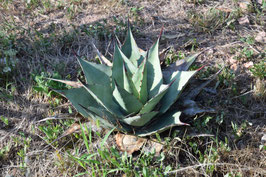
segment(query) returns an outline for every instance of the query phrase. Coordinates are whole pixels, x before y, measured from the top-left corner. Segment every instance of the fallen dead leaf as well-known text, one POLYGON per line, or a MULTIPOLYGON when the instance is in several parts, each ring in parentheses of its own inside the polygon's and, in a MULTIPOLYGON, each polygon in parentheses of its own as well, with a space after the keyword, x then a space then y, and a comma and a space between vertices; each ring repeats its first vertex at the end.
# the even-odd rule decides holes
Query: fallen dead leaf
POLYGON ((248 16, 245 16, 238 19, 239 24, 243 25, 244 24, 249 24, 250 22, 248 18, 248 16))
POLYGON ((60 82, 73 87, 75 88, 79 88, 83 86, 83 84, 79 82, 64 80, 55 79, 51 78, 47 78, 54 81, 60 82))
POLYGON ((159 143, 155 140, 148 140, 148 141, 144 147, 145 148, 143 148, 145 152, 153 152, 151 151, 155 150, 155 155, 158 156, 159 156, 161 151, 162 151, 163 147, 163 144, 159 143))
POLYGON ((251 68, 254 64, 251 60, 250 62, 247 62, 243 64, 243 68, 244 67, 247 69, 251 68))
POLYGON ((79 124, 75 123, 73 124, 68 128, 70 129, 68 129, 64 132, 62 136, 66 136, 73 133, 77 131, 81 128, 79 124))
POLYGON ((262 43, 266 43, 266 35, 265 31, 262 31, 258 33, 255 38, 256 41, 262 43))
POLYGON ((147 140, 148 139, 146 139, 131 135, 127 135, 119 133, 115 135, 116 143, 118 147, 118 149, 125 152, 125 151, 130 155, 134 152, 140 150, 140 149, 147 140))

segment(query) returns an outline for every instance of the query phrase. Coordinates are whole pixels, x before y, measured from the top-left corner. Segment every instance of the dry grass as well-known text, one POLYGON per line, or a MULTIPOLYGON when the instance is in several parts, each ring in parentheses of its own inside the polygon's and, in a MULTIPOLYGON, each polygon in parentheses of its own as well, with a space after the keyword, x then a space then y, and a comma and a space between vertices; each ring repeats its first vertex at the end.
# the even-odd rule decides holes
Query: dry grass
MULTIPOLYGON (((194 122, 192 118, 186 120, 191 123, 192 127, 178 129, 180 140, 172 138, 165 147, 164 168, 168 165, 173 166, 169 176, 221 176, 226 174, 233 176, 262 176, 266 174, 266 163, 265 142, 261 142, 261 137, 266 134, 265 103, 265 94, 260 95, 254 87, 258 81, 265 83, 265 77, 259 78, 252 74, 246 64, 250 62, 257 63, 265 60, 265 46, 259 41, 253 39, 263 30, 265 23, 262 7, 259 3, 251 5, 246 9, 240 8, 237 1, 177 1, 173 0, 139 1, 100 0, 90 1, 77 0, 61 1, 51 1, 47 4, 37 1, 27 4, 23 1, 0 1, 0 29, 7 36, 11 35, 9 42, 5 47, 1 42, 5 40, 0 38, 1 51, 0 60, 4 57, 3 51, 14 49, 17 53, 10 59, 18 59, 14 72, 6 76, 1 73, 1 95, 11 95, 0 97, 0 112, 1 118, 8 119, 8 125, 0 120, 0 176, 12 175, 17 176, 72 176, 84 171, 70 156, 68 152, 73 155, 77 149, 82 154, 86 149, 80 135, 64 137, 52 146, 46 146, 52 141, 46 139, 44 132, 40 130, 39 126, 59 126, 57 137, 74 122, 53 120, 48 124, 38 121, 51 116, 57 116, 76 120, 80 120, 79 115, 68 113, 69 105, 66 100, 56 97, 49 97, 43 93, 37 93, 32 86, 36 86, 33 73, 38 75, 42 71, 49 73, 59 72, 61 77, 75 80, 79 70, 73 51, 89 59, 95 59, 95 53, 91 44, 92 40, 103 54, 108 57, 112 56, 113 46, 115 38, 113 32, 122 40, 126 29, 127 15, 135 26, 133 30, 140 48, 146 49, 150 46, 159 33, 160 28, 164 25, 164 35, 160 44, 161 51, 169 46, 174 54, 180 53, 186 55, 212 47, 198 58, 196 66, 207 65, 198 78, 197 83, 211 76, 221 65, 225 64, 225 69, 216 81, 207 88, 213 88, 217 85, 217 93, 202 92, 196 100, 204 106, 214 108, 217 113, 200 115, 194 122), (246 17, 250 20, 245 23, 241 22, 241 17, 246 17), (199 136, 202 134, 211 134, 215 137, 199 136), (25 155, 19 155, 24 150, 25 155)), ((100 141, 99 137, 93 134, 93 149, 96 153, 100 141)), ((111 148, 113 136, 110 136, 107 145, 111 148)), ((119 171, 112 176, 123 176, 123 172, 119 171)), ((171 133, 167 132, 161 135, 166 138, 171 133)), ((154 161, 153 168, 159 168, 154 161)), ((265 87, 258 92, 265 92, 265 87)))

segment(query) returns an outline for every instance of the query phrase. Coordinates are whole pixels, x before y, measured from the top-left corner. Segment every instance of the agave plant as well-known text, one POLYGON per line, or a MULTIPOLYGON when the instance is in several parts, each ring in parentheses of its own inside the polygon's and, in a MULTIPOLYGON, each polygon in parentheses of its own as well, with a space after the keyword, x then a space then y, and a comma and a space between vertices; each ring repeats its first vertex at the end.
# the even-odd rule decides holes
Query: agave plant
POLYGON ((164 75, 161 68, 158 49, 161 33, 158 39, 152 47, 146 52, 139 49, 133 37, 130 27, 129 28, 125 41, 121 48, 117 45, 115 45, 112 63, 99 53, 101 64, 90 62, 78 57, 79 62, 85 75, 86 83, 58 80, 57 81, 76 87, 68 90, 57 90, 57 92, 65 96, 72 104, 78 112, 86 118, 90 117, 94 120, 99 120, 102 127, 109 128, 115 128, 120 131, 141 136, 145 136, 160 132, 174 126, 188 125, 180 121, 181 110, 177 110, 169 109, 179 98, 186 85, 189 81, 198 71, 187 71, 189 67, 194 61, 196 57, 191 57, 185 60, 185 65, 182 65, 182 70, 178 70, 164 75))

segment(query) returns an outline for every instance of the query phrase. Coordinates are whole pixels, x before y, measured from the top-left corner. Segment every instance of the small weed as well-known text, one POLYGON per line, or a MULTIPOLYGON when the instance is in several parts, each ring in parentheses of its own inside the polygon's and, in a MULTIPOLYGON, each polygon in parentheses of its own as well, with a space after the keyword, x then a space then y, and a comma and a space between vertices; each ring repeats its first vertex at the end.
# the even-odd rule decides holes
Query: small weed
POLYGON ((229 27, 234 28, 234 26, 233 24, 235 20, 239 15, 238 13, 230 13, 230 15, 227 13, 222 11, 215 8, 212 8, 210 9, 204 13, 194 12, 196 11, 191 11, 188 15, 189 22, 193 25, 194 29, 198 31, 203 32, 211 33, 215 31, 224 27, 229 27))
POLYGON ((12 3, 12 0, 0 0, 0 4, 2 8, 3 6, 3 9, 8 9, 10 4, 12 3))
POLYGON ((1 88, 0 86, 0 100, 4 100, 7 101, 12 99, 13 97, 13 95, 16 89, 14 85, 10 83, 7 83, 6 86, 6 88, 1 88))
MULTIPOLYGON (((212 67, 204 67, 201 71, 197 73, 196 77, 199 79, 204 79, 208 78, 212 75, 216 73, 218 70, 218 68, 212 67)), ((195 63, 191 68, 193 68, 190 70, 195 70, 199 68, 199 65, 198 67, 195 63)))
POLYGON ((33 79, 36 83, 36 86, 33 87, 34 91, 38 93, 46 95, 46 96, 51 99, 49 100, 50 104, 54 106, 55 107, 59 104, 62 97, 57 93, 50 89, 52 88, 58 90, 62 90, 70 87, 64 84, 59 82, 53 81, 47 78, 62 79, 62 76, 57 72, 52 73, 54 74, 50 74, 45 72, 41 72, 41 74, 32 74, 33 79))
POLYGON ((254 57, 254 51, 249 47, 245 47, 241 50, 240 50, 239 54, 233 58, 239 61, 249 61, 253 59, 254 57))
POLYGON ((261 79, 265 79, 266 77, 266 68, 265 70, 266 66, 266 61, 262 61, 256 64, 254 64, 254 66, 249 70, 252 72, 253 76, 254 76, 261 79))
POLYGON ((255 13, 256 14, 255 18, 255 22, 259 25, 264 26, 265 24, 264 15, 265 17, 266 5, 266 1, 264 0, 262 0, 261 3, 261 5, 258 4, 260 3, 253 3, 253 7, 251 11, 255 13))
POLYGON ((224 177, 242 177, 243 175, 239 172, 232 172, 225 174, 224 177))
POLYGON ((225 138, 225 141, 219 141, 218 135, 216 138, 211 138, 208 142, 203 145, 202 146, 203 141, 199 139, 197 142, 195 139, 188 139, 188 144, 192 151, 197 157, 199 161, 199 163, 204 164, 212 164, 205 167, 205 173, 209 176, 213 176, 213 175, 217 169, 216 168, 215 163, 217 163, 220 159, 220 154, 226 152, 230 152, 231 149, 230 149, 227 138, 225 138))
POLYGON ((177 61, 178 60, 184 59, 185 58, 185 54, 180 51, 177 53, 172 49, 170 49, 165 58, 165 65, 167 66, 177 61))
MULTIPOLYGON (((38 129, 46 135, 42 138, 48 143, 50 143, 58 138, 63 134, 64 130, 66 127, 70 127, 74 122, 73 120, 69 120, 61 121, 60 119, 59 123, 55 123, 51 121, 46 121, 46 123, 47 124, 38 126, 38 129)), ((57 144, 57 142, 54 143, 57 144)))
POLYGON ((227 67, 224 68, 224 69, 218 77, 219 79, 220 85, 226 87, 230 87, 232 91, 233 94, 237 94, 237 84, 235 80, 236 74, 235 76, 235 72, 234 72, 227 67))
POLYGON ((250 45, 254 45, 255 43, 255 38, 253 36, 249 36, 247 37, 241 37, 240 40, 241 41, 250 45))
POLYGON ((194 123, 194 126, 199 130, 203 130, 203 129, 207 131, 206 127, 208 127, 208 124, 210 121, 211 120, 214 118, 210 116, 204 116, 204 117, 200 119, 196 119, 194 123))
POLYGON ((101 22, 96 22, 95 24, 91 24, 87 26, 85 26, 82 28, 82 32, 83 31, 89 36, 95 37, 96 38, 100 40, 104 40, 109 39, 111 38, 112 30, 107 26, 107 22, 108 21, 104 20, 101 22))
MULTIPOLYGON (((115 34, 119 37, 117 38, 124 37, 127 29, 127 22, 125 20, 114 16, 112 20, 113 20, 116 26, 115 27, 115 34)), ((134 24, 133 26, 132 24, 133 28, 132 30, 134 30, 134 24)))
POLYGON ((265 61, 264 60, 256 64, 254 64, 254 65, 250 70, 252 74, 255 78, 254 91, 254 95, 258 98, 260 98, 265 99, 266 93, 265 87, 266 87, 265 81, 266 75, 265 67, 266 67, 265 61))
POLYGON ((155 157, 155 152, 144 153, 140 154, 137 159, 133 159, 131 154, 129 157, 126 152, 121 154, 114 146, 108 148, 108 147, 104 146, 105 142, 113 130, 109 131, 103 138, 99 133, 98 137, 102 139, 96 154, 93 148, 92 150, 93 144, 93 139, 91 127, 87 128, 86 125, 82 131, 82 135, 84 144, 86 148, 86 152, 81 153, 82 149, 77 149, 74 155, 69 153, 69 157, 75 161, 78 165, 84 169, 84 172, 75 175, 77 176, 86 174, 92 176, 99 176, 97 175, 105 176, 123 174, 127 176, 162 176, 172 169, 170 166, 165 167, 163 161, 164 163, 165 156, 162 152, 159 157, 155 157))
POLYGON ((29 147, 30 149, 31 141, 32 141, 31 137, 26 137, 24 133, 22 132, 19 133, 21 137, 16 140, 20 141, 17 143, 21 146, 22 146, 18 152, 17 153, 21 160, 20 164, 20 168, 24 171, 27 166, 27 162, 28 158, 26 155, 28 151, 29 147))
POLYGON ((3 123, 8 126, 9 124, 8 118, 4 117, 5 116, 0 116, 3 123))
POLYGON ((140 14, 141 10, 145 7, 132 7, 130 10, 130 15, 134 22, 138 23, 133 25, 135 26, 137 25, 140 26, 144 23, 144 21, 140 14))
POLYGON ((236 125, 238 124, 231 121, 231 125, 233 130, 234 135, 236 139, 237 140, 243 136, 243 134, 249 123, 246 121, 243 122, 243 124, 242 122, 240 126, 236 125))
POLYGON ((18 60, 16 57, 18 51, 16 50, 14 46, 15 38, 16 38, 15 35, 11 34, 8 34, 0 29, 0 72, 0 86, 4 86, 9 82, 10 82, 15 73, 15 69, 18 62, 18 60))
POLYGON ((7 145, 3 147, 0 149, 0 160, 3 160, 1 159, 6 160, 4 159, 8 156, 8 152, 10 151, 10 145, 7 145))

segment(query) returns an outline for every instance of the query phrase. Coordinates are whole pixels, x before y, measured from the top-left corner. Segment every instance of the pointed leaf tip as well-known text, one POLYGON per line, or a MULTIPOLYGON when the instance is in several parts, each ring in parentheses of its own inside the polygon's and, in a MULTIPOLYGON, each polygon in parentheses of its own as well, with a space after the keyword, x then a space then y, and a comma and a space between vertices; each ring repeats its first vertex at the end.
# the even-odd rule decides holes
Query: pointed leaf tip
POLYGON ((130 22, 129 17, 127 21, 127 27, 129 31, 130 28, 130 22))
POLYGON ((131 31, 130 26, 128 26, 128 30, 127 35, 125 39, 124 43, 121 48, 121 50, 126 57, 137 67, 137 61, 140 57, 141 55, 139 51, 139 49, 135 40, 131 31))
POLYGON ((175 112, 174 110, 173 112, 169 112, 163 115, 163 118, 157 121, 155 121, 148 126, 144 129, 138 130, 136 131, 136 135, 140 136, 141 137, 151 135, 157 133, 161 133, 159 132, 165 131, 165 130, 175 126, 179 126, 188 125, 188 124, 181 122, 180 119, 181 112, 179 111, 175 112))

